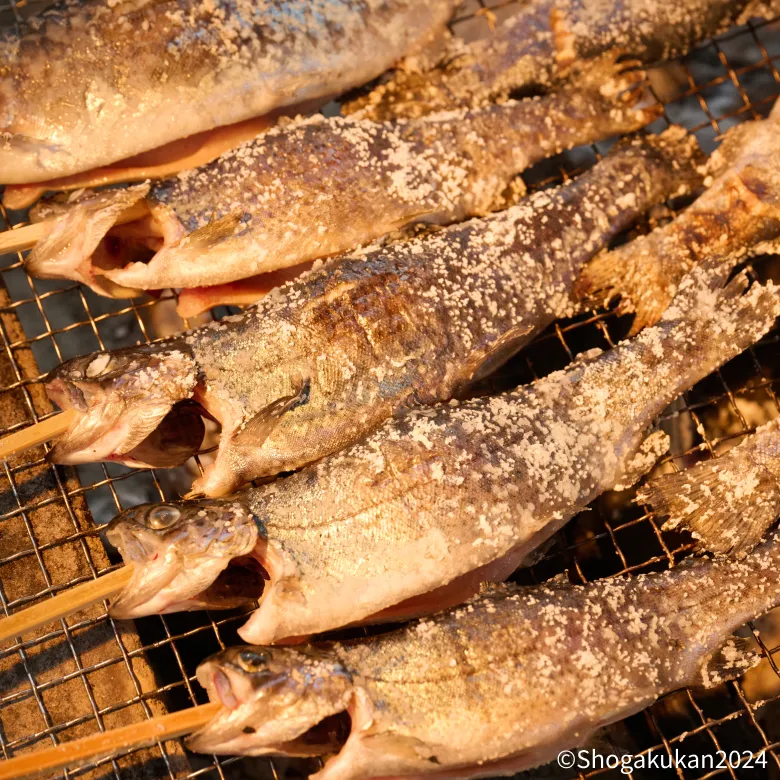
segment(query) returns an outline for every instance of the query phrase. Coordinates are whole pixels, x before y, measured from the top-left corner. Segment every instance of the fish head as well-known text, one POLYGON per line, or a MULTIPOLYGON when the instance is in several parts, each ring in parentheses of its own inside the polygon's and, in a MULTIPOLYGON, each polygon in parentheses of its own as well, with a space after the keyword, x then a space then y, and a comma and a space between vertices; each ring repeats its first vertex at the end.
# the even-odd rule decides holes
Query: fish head
POLYGON ((195 500, 141 505, 125 511, 108 524, 107 538, 121 553, 126 563, 134 565, 132 580, 112 603, 110 611, 113 617, 126 618, 208 607, 231 608, 247 603, 262 594, 264 573, 251 557, 259 538, 259 529, 249 505, 242 495, 226 499, 195 500), (226 574, 232 562, 236 569, 226 574))
POLYGON ((353 694, 353 682, 350 674, 329 645, 295 647, 238 646, 221 652, 201 664, 197 671, 198 680, 208 691, 210 699, 223 705, 219 713, 204 727, 189 737, 188 746, 194 750, 208 753, 256 755, 274 754, 291 755, 320 755, 338 750, 349 736, 350 724, 347 712, 353 694))
POLYGON ((169 466, 179 465, 197 451, 204 434, 204 425, 197 406, 191 402, 185 403, 193 394, 197 383, 196 363, 184 339, 174 339, 161 343, 93 353, 72 359, 62 364, 49 375, 46 384, 47 395, 62 409, 75 409, 82 413, 53 447, 48 457, 52 463, 75 464, 100 460, 116 460, 130 465, 169 466))

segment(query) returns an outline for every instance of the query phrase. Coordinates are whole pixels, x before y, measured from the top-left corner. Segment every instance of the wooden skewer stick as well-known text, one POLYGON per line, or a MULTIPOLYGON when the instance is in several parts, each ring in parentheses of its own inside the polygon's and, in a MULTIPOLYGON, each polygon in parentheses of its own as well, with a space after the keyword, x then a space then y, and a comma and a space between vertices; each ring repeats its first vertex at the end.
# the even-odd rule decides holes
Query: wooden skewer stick
POLYGON ((66 432, 72 423, 80 413, 75 409, 70 409, 0 439, 0 462, 13 455, 53 439, 66 432))
POLYGON ((16 637, 92 605, 119 592, 130 582, 134 567, 130 564, 110 573, 70 588, 52 597, 0 620, 0 643, 16 637))
MULTIPOLYGON (((31 248, 39 241, 48 235, 55 220, 45 220, 38 223, 34 223, 0 233, 0 255, 21 251, 31 248)), ((140 219, 149 213, 149 209, 145 202, 141 201, 128 208, 118 216, 114 224, 118 225, 125 224, 140 219)))
POLYGON ((220 703, 210 703, 144 721, 75 740, 0 762, 0 780, 17 780, 42 776, 118 754, 153 745, 158 742, 186 735, 206 724, 217 714, 221 707, 220 703))

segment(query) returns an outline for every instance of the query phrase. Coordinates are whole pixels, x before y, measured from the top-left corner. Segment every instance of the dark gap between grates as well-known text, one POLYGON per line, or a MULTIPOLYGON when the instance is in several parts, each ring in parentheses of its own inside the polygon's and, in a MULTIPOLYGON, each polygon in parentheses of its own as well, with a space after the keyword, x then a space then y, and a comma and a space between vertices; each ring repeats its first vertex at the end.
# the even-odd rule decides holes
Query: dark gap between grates
MULTIPOLYGON (((115 725, 124 716, 136 721, 206 700, 193 675, 198 662, 219 648, 236 643, 243 612, 182 614, 142 619, 133 624, 111 622, 100 605, 0 652, 0 749, 5 757, 115 725)), ((182 494, 200 468, 199 458, 173 471, 136 471, 114 464, 89 464, 73 470, 48 467, 40 447, 23 462, 14 460, 3 469, 0 497, 0 599, 6 611, 100 574, 119 561, 115 551, 103 549, 98 529, 124 507, 182 494), (23 566, 28 573, 23 588, 8 573, 23 566)), ((170 292, 155 300, 111 301, 71 283, 29 279, 17 255, 2 257, 0 268, 7 295, 0 294, 0 401, 4 434, 52 412, 41 392, 41 377, 63 359, 93 350, 153 340, 181 328, 170 292)), ((780 610, 748 627, 765 656, 758 671, 713 691, 681 691, 663 698, 649 709, 609 728, 603 737, 603 750, 633 753, 660 751, 768 750, 768 777, 780 778, 780 610)), ((780 90, 780 20, 737 28, 697 48, 690 56, 650 70, 651 85, 667 110, 651 128, 656 132, 675 122, 694 132, 707 153, 716 147, 718 136, 735 123, 767 115, 780 90)), ((671 404, 660 421, 674 443, 658 469, 683 469, 724 449, 780 411, 780 331, 776 331, 671 404)), ((691 552, 691 539, 682 533, 664 533, 656 520, 631 502, 634 491, 604 495, 561 530, 537 565, 514 575, 519 583, 539 582, 566 571, 572 581, 666 569, 691 552)), ((298 778, 315 768, 314 762, 184 755, 180 742, 172 742, 67 774, 74 777, 129 778, 298 778)), ((505 390, 567 365, 575 355, 592 347, 608 348, 625 336, 629 322, 601 311, 553 325, 484 387, 485 393, 505 390)), ((591 166, 612 144, 577 149, 544 162, 523 176, 532 189, 550 186, 591 166)), ((465 0, 451 25, 454 33, 470 41, 490 31, 486 8, 500 21, 519 7, 517 0, 465 0)), ((47 4, 49 0, 0 0, 0 24, 9 26, 47 4)), ((780 280, 780 261, 764 260, 754 264, 757 275, 780 280)), ((748 771, 678 772, 681 779, 716 776, 747 777, 748 771)), ((0 230, 21 223, 26 215, 0 209, 0 230)), ((536 777, 570 777, 574 774, 546 768, 526 774, 536 777)), ((591 775, 620 777, 619 772, 595 770, 591 775)), ((217 318, 229 312, 224 306, 211 315, 217 318)))

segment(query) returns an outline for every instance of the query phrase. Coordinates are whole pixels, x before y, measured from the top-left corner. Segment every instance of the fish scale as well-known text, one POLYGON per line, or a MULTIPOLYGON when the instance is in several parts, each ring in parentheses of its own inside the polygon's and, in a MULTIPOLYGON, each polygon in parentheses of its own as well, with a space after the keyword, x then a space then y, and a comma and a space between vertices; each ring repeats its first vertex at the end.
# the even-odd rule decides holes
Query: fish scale
MULTIPOLYGON (((211 299, 219 294, 219 286, 342 253, 418 223, 444 225, 487 214, 504 202, 504 192, 513 177, 540 160, 574 146, 637 130, 658 116, 658 106, 647 100, 641 73, 611 54, 587 65, 557 94, 481 108, 443 113, 417 121, 379 123, 339 117, 300 118, 274 128, 208 164, 157 184, 99 193, 88 191, 62 202, 44 202, 31 211, 34 221, 52 219, 50 231, 28 256, 25 267, 36 276, 78 279, 102 294, 127 297, 140 290, 208 286, 211 299), (134 203, 151 213, 129 224, 114 227, 117 216, 134 203)), ((185 308, 190 297, 185 293, 179 304, 185 308)))
POLYGON ((780 537, 776 536, 745 560, 688 561, 667 572, 604 580, 584 586, 549 584, 533 587, 491 586, 469 603, 380 636, 348 642, 325 642, 298 649, 254 646, 225 649, 200 665, 197 678, 223 710, 187 740, 191 749, 211 753, 260 755, 293 753, 329 756, 316 780, 352 780, 380 776, 426 776, 449 770, 453 779, 510 775, 553 759, 561 751, 580 747, 601 727, 642 710, 662 695, 686 686, 712 687, 742 674, 760 659, 749 641, 731 636, 734 630, 780 603, 777 568, 780 563, 780 537), (350 736, 313 730, 322 719, 349 710, 350 736))
POLYGON ((0 36, 0 168, 4 184, 28 183, 68 175, 131 156, 186 136, 256 116, 284 106, 318 98, 323 100, 374 78, 402 57, 442 30, 456 4, 453 0, 431 0, 422 4, 411 0, 252 0, 159 0, 155 2, 111 2, 86 0, 59 4, 0 36))
POLYGON ((71 406, 74 388, 90 400, 78 406, 87 413, 57 442, 50 456, 54 462, 83 462, 101 456, 134 464, 133 453, 155 420, 168 415, 174 402, 194 395, 223 426, 217 459, 194 488, 209 495, 225 494, 251 479, 297 468, 356 441, 405 406, 450 399, 503 362, 555 318, 574 311, 569 292, 582 265, 652 205, 686 191, 699 180, 697 144, 677 127, 660 136, 625 140, 593 170, 554 190, 537 193, 506 212, 415 240, 343 255, 274 291, 253 309, 153 346, 113 352, 105 368, 105 352, 78 358, 55 370, 47 388, 61 406, 71 406), (181 372, 197 381, 173 383, 163 372, 171 354, 181 355, 181 372), (149 380, 156 372, 164 380, 150 397, 149 380), (84 372, 99 359, 102 373, 90 378, 84 372), (134 436, 134 418, 142 418, 146 427, 134 436), (138 377, 128 368, 134 360, 138 377))
POLYGON ((151 504, 123 513, 109 525, 108 537, 134 566, 134 580, 111 608, 120 617, 220 605, 203 587, 205 566, 213 573, 238 556, 254 555, 270 575, 257 609, 238 633, 248 642, 271 643, 330 630, 361 621, 379 621, 428 612, 464 600, 482 581, 504 579, 569 519, 604 491, 631 485, 667 450, 668 436, 650 427, 667 403, 753 343, 772 326, 780 310, 775 286, 749 288, 744 273, 721 290, 726 271, 717 261, 712 268, 698 268, 688 277, 660 324, 606 352, 595 351, 581 355, 568 368, 504 395, 413 411, 389 421, 357 443, 290 476, 238 495, 242 533, 214 552, 192 512, 204 512, 219 526, 222 502, 212 512, 208 500, 170 504, 175 519, 169 532, 152 533, 145 518, 157 509, 151 504), (189 552, 186 566, 165 564, 186 543, 189 552), (137 555, 136 538, 149 538, 149 555, 137 555), (163 589, 148 586, 157 579, 166 581, 163 589))

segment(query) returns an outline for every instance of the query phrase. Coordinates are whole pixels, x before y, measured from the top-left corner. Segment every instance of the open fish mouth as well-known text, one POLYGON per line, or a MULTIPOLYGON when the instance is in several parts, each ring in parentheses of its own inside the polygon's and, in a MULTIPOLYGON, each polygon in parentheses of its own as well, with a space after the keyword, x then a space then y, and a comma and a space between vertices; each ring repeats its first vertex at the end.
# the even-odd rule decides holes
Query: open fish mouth
POLYGON ((196 383, 192 357, 174 341, 157 345, 96 353, 66 362, 52 372, 46 384, 46 391, 50 399, 63 410, 74 409, 80 413, 68 429, 56 442, 48 457, 51 462, 72 465, 102 460, 121 462, 129 466, 171 467, 180 465, 197 452, 205 434, 204 409, 191 399, 196 383))
POLYGON ((125 562, 134 566, 132 580, 111 604, 111 613, 114 617, 127 618, 206 608, 227 609, 244 605, 261 597, 269 577, 257 552, 258 530, 250 511, 240 498, 221 501, 187 501, 135 507, 122 513, 107 526, 107 538, 120 552, 125 562))
MULTIPOLYGON (((47 457, 50 462, 71 465, 100 461, 112 461, 135 467, 150 467, 169 468, 181 465, 198 452, 205 433, 202 407, 191 401, 182 401, 175 404, 167 411, 146 407, 103 404, 91 407, 80 415, 65 434, 57 440, 47 457), (151 430, 149 423, 157 420, 151 430)), ((62 389, 55 383, 49 394, 63 410, 74 408, 81 411, 79 405, 68 401, 78 400, 79 388, 62 389)))
POLYGON ((337 752, 346 744, 352 729, 352 721, 348 711, 352 695, 352 682, 347 672, 325 653, 318 654, 316 649, 295 650, 286 648, 234 647, 198 667, 198 680, 207 690, 212 701, 222 704, 223 708, 210 723, 188 738, 188 746, 195 751, 223 754, 310 756, 321 756, 337 752))
POLYGON ((74 193, 61 200, 42 202, 30 212, 33 222, 52 221, 52 227, 46 236, 38 242, 25 260, 26 269, 36 277, 71 279, 82 282, 99 294, 117 298, 136 297, 151 287, 127 285, 106 276, 116 269, 148 263, 158 252, 175 243, 185 234, 184 228, 171 210, 146 200, 151 186, 147 182, 126 188, 93 192, 88 190, 74 193))

